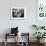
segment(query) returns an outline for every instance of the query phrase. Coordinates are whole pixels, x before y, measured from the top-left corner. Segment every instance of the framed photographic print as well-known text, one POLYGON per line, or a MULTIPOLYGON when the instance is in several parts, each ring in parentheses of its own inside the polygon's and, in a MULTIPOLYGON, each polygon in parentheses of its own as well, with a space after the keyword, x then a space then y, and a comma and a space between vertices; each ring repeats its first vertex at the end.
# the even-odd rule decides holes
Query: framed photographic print
POLYGON ((24 19, 26 16, 26 8, 20 7, 12 7, 11 10, 11 19, 24 19))

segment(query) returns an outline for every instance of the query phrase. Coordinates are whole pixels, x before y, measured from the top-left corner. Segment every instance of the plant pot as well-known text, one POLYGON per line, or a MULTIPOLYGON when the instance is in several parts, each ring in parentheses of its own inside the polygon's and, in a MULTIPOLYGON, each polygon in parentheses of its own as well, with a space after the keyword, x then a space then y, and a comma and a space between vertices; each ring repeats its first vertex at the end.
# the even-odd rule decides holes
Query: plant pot
POLYGON ((40 43, 40 39, 37 39, 37 43, 40 43))
POLYGON ((40 43, 44 43, 44 40, 46 39, 40 39, 40 43))
POLYGON ((45 39, 38 39, 37 42, 41 44, 42 43, 43 43, 45 39))

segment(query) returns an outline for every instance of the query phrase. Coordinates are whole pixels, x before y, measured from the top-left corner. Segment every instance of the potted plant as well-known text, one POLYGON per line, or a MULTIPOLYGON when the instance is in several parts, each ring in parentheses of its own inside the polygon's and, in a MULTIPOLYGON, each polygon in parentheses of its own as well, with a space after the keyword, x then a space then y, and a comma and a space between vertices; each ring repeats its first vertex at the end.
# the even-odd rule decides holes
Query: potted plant
POLYGON ((40 29, 45 29, 45 26, 41 26, 40 29))
POLYGON ((31 26, 37 30, 41 29, 45 29, 45 26, 41 26, 33 25, 31 26))
POLYGON ((38 30, 38 26, 36 25, 32 25, 32 27, 36 29, 37 30, 38 30))
POLYGON ((38 43, 42 43, 39 41, 43 38, 46 38, 43 36, 46 36, 45 34, 46 34, 45 32, 36 32, 33 34, 37 39, 38 43))

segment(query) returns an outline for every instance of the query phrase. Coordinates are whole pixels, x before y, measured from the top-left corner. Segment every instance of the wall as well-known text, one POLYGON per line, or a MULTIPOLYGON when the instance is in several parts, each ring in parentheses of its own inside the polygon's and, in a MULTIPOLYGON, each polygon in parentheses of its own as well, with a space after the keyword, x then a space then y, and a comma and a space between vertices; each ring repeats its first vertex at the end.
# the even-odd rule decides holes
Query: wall
MULTIPOLYGON (((32 23, 33 24, 36 24, 36 0, 0 0, 0 34, 2 34, 6 32, 10 32, 10 30, 6 30, 12 27, 17 27, 15 26, 19 27, 19 32, 30 32, 31 37, 32 36, 32 32, 33 32, 31 28, 32 23), (11 13, 10 15, 10 9, 13 7, 25 7, 26 9, 26 18, 23 20, 11 20, 10 17, 11 13)), ((0 38, 1 38, 1 37, 0 36, 0 38)))

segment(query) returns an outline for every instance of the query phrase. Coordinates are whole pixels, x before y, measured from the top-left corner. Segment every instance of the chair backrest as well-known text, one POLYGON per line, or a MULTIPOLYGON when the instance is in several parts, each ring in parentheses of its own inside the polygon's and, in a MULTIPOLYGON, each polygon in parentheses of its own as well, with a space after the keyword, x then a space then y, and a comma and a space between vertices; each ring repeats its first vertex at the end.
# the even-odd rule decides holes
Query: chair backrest
POLYGON ((11 28, 11 34, 19 33, 18 32, 18 27, 14 28, 11 28))

